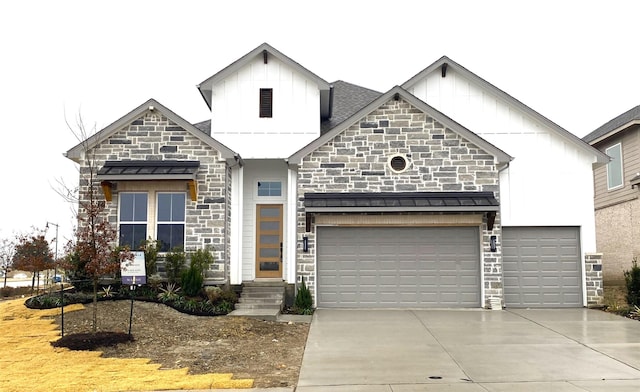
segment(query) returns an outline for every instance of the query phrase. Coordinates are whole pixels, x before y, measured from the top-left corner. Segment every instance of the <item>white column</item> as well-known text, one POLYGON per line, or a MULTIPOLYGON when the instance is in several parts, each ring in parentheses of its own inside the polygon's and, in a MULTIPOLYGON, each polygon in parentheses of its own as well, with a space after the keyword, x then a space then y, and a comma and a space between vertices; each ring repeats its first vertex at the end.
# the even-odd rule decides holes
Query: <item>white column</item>
POLYGON ((287 202, 286 207, 287 211, 286 240, 286 264, 283 278, 289 283, 296 283, 296 264, 297 242, 297 171, 293 169, 289 168, 288 173, 287 202))
POLYGON ((231 192, 230 237, 230 283, 236 285, 242 283, 242 232, 243 210, 243 167, 237 166, 232 168, 231 185, 231 192))

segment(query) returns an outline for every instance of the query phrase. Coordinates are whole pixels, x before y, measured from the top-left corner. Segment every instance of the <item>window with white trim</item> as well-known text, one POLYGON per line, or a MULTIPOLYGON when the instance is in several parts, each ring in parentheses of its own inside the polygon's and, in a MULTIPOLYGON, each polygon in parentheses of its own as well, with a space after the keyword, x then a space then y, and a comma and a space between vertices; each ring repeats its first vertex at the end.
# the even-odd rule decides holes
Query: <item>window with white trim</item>
POLYGON ((258 185, 257 191, 257 195, 261 197, 278 197, 282 196, 282 181, 259 181, 257 185, 258 185))
POLYGON ((184 248, 185 225, 186 205, 186 193, 157 193, 157 216, 156 214, 157 227, 156 235, 161 244, 160 252, 166 252, 174 248, 184 248))
POLYGON ((147 223, 148 216, 147 211, 148 201, 148 197, 147 193, 125 193, 120 193, 119 198, 119 246, 128 246, 132 249, 137 249, 147 238, 147 223))
POLYGON ((611 156, 611 161, 607 165, 607 184, 609 190, 617 188, 623 186, 623 172, 622 153, 621 142, 606 149, 605 152, 610 158, 611 156))

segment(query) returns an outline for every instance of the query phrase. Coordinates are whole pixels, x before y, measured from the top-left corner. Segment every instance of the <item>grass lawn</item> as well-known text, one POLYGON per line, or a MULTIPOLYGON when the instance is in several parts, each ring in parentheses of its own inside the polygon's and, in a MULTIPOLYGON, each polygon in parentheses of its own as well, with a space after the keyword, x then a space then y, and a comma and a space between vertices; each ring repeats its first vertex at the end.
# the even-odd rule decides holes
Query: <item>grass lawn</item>
MULTIPOLYGON (((102 358, 100 352, 88 351, 71 351, 67 349, 55 348, 50 344, 59 338, 60 332, 54 322, 54 317, 60 313, 60 309, 42 310, 34 310, 24 307, 24 299, 0 301, 0 329, 4 332, 0 336, 0 367, 2 374, 0 381, 0 391, 6 392, 21 391, 79 391, 83 390, 100 391, 132 391, 229 388, 252 388, 253 379, 233 379, 233 374, 207 374, 193 375, 187 374, 188 369, 159 370, 160 364, 155 364, 144 358, 130 359, 102 358)), ((83 309, 82 305, 65 306, 65 312, 83 309)))

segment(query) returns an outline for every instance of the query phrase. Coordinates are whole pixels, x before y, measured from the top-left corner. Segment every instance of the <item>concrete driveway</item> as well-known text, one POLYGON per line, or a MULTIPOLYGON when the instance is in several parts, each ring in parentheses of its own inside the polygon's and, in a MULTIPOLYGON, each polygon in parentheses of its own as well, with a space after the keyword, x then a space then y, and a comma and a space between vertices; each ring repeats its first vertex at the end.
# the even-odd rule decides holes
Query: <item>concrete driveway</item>
POLYGON ((308 338, 296 392, 336 391, 404 392, 415 391, 554 391, 558 392, 599 391, 640 391, 640 322, 627 319, 596 310, 577 309, 529 310, 335 310, 321 309, 315 313, 308 338))

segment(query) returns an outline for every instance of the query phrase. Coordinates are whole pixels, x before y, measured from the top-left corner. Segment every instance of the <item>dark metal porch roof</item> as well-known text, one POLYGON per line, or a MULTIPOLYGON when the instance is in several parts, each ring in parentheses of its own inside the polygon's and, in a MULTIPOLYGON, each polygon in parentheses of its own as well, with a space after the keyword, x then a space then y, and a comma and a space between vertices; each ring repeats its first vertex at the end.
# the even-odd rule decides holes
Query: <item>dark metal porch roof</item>
POLYGON ((97 179, 109 181, 126 180, 188 180, 195 179, 196 174, 200 165, 199 161, 158 160, 124 160, 122 161, 106 161, 104 165, 97 173, 97 179))
POLYGON ((382 192, 378 193, 304 193, 304 200, 305 212, 394 212, 417 211, 448 212, 486 212, 499 210, 499 203, 492 192, 382 192))

